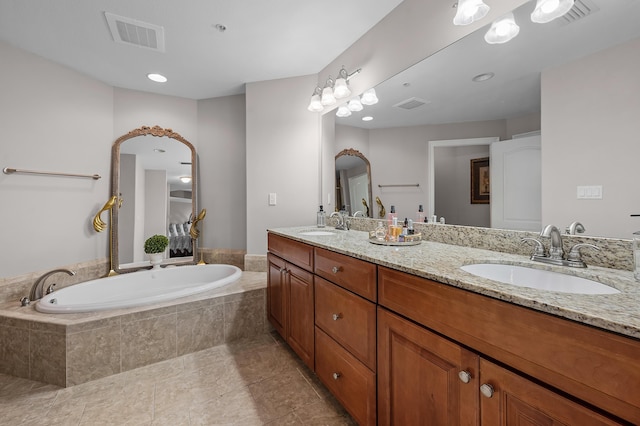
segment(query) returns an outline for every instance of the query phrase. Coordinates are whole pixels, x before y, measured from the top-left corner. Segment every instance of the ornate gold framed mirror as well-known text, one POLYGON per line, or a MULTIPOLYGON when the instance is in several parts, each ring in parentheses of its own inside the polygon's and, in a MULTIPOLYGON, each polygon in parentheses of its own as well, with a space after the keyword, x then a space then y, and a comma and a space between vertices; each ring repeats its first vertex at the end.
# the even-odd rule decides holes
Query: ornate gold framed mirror
POLYGON ((170 242, 162 263, 181 264, 194 263, 197 241, 190 236, 190 227, 196 216, 197 156, 194 146, 178 133, 168 128, 143 126, 119 137, 112 145, 112 196, 116 196, 116 204, 112 210, 113 217, 111 246, 113 267, 119 274, 149 267, 148 257, 144 252, 144 241, 155 234, 167 235, 170 242))
POLYGON ((335 157, 336 189, 335 201, 338 208, 347 212, 347 214, 355 216, 373 217, 372 200, 371 175, 371 169, 369 160, 359 151, 352 148, 341 150, 335 157))

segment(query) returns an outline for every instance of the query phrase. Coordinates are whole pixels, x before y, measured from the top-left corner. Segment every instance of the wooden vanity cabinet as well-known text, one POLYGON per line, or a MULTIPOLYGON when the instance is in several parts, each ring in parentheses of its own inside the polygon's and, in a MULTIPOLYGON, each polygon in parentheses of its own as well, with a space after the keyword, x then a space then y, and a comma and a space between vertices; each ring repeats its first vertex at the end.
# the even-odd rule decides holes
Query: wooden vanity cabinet
MULTIPOLYGON (((471 374, 472 381, 479 377, 473 388, 491 393, 486 385, 493 387, 492 397, 480 396, 481 425, 504 425, 521 424, 526 417, 528 424, 608 425, 625 423, 616 421, 614 416, 634 424, 640 424, 640 342, 577 323, 387 268, 379 267, 378 296, 380 305, 411 320, 401 319, 408 328, 427 327, 455 345, 463 346, 480 355, 479 375, 471 374), (488 358, 509 366, 509 370, 490 363, 488 358), (600 415, 599 410, 611 414, 611 418, 600 415), (585 401, 580 404, 573 399, 585 401)), ((398 358, 385 358, 385 353, 393 354, 393 343, 385 333, 381 314, 379 310, 378 394, 381 414, 393 409, 395 380, 403 374, 409 375, 416 371, 414 366, 384 378, 382 371, 406 368, 397 362, 398 358)), ((422 340, 407 335, 403 342, 406 347, 423 345, 422 340)), ((474 405, 461 403, 460 407, 463 411, 474 405)), ((400 325, 392 333, 400 337, 400 325)), ((421 354, 427 354, 433 349, 425 348, 421 354)), ((447 390, 442 384, 439 391, 447 390)), ((451 373, 446 380, 453 380, 451 373)), ((392 420, 381 424, 393 424, 392 420)))
POLYGON ((274 235, 269 234, 268 274, 267 285, 267 318, 276 330, 312 371, 315 366, 314 307, 314 278, 312 273, 313 261, 313 248, 301 243, 274 235), (286 260, 274 254, 274 252, 286 256, 286 260), (303 267, 297 266, 288 259, 292 260, 303 267), (304 266, 308 266, 312 270, 305 270, 304 266))
POLYGON ((360 425, 376 425, 376 304, 371 301, 376 299, 376 266, 367 262, 315 247, 315 275, 316 373, 321 380, 360 425))

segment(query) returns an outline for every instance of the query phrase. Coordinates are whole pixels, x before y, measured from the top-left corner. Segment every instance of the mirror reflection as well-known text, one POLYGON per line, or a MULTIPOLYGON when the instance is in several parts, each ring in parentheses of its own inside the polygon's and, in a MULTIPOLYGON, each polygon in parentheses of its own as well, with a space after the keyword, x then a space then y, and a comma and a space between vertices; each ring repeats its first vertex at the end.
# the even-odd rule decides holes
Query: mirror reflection
POLYGON ((371 205, 371 173, 370 162, 362 153, 354 149, 350 148, 344 150, 337 154, 335 158, 336 206, 340 206, 340 210, 349 215, 363 217, 373 217, 371 205))
MULTIPOLYGON (((493 137, 505 141, 539 131, 541 135, 541 206, 543 220, 552 220, 562 227, 578 219, 588 222, 586 234, 628 238, 627 230, 615 229, 601 220, 586 218, 592 209, 585 209, 584 201, 576 199, 576 189, 582 185, 605 184, 609 196, 589 206, 602 217, 609 211, 623 211, 625 217, 634 212, 627 201, 613 199, 613 192, 624 192, 614 170, 603 166, 595 154, 604 140, 613 141, 613 134, 628 135, 629 124, 621 123, 622 115, 613 111, 638 111, 637 104, 621 98, 629 83, 616 73, 608 75, 601 71, 600 80, 588 80, 581 74, 596 69, 592 66, 571 64, 590 60, 598 67, 612 59, 605 54, 621 45, 626 46, 640 38, 640 2, 624 0, 584 0, 575 2, 579 11, 545 24, 532 23, 530 17, 535 2, 530 2, 515 10, 514 15, 520 29, 519 36, 504 44, 490 45, 483 38, 490 24, 376 87, 380 102, 346 118, 336 118, 336 152, 354 143, 339 140, 345 128, 358 128, 362 135, 359 147, 364 147, 373 169, 373 197, 379 196, 386 205, 395 205, 400 215, 412 214, 419 204, 424 204, 431 214, 438 214, 438 190, 430 194, 432 171, 428 169, 428 142, 493 137), (420 189, 415 191, 386 190, 378 188, 379 183, 417 182, 420 189), (602 129, 605 137, 595 137, 594 125, 602 129), (375 117, 371 122, 361 121, 364 115, 375 117), (593 91, 588 100, 581 92, 593 91)), ((626 145, 619 149, 620 160, 633 153, 633 148, 626 145)), ((470 188, 460 192, 464 198, 461 202, 470 204, 470 188)), ((468 164, 459 180, 470 184, 468 164)), ((491 200, 502 194, 491 185, 491 200)), ((511 188, 527 195, 525 189, 511 188)), ((462 220, 459 224, 477 225, 462 220)), ((485 220, 485 226, 491 226, 492 221, 485 220)))
POLYGON ((164 262, 193 262, 194 242, 190 237, 189 232, 196 206, 195 194, 196 178, 194 171, 195 149, 188 141, 170 129, 163 129, 156 126, 137 129, 119 138, 113 145, 113 156, 112 173, 113 193, 118 196, 121 203, 119 208, 114 209, 114 259, 116 270, 135 269, 147 266, 148 260, 143 248, 145 239, 157 234, 166 235, 169 239, 169 246, 164 254, 164 262))

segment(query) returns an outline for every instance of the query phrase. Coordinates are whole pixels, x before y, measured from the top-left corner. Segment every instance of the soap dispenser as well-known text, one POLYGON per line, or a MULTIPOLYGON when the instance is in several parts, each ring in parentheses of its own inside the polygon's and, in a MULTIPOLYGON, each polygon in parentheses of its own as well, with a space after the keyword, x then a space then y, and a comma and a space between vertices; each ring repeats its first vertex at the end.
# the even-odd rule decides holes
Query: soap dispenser
POLYGON ((317 213, 317 227, 320 228, 324 228, 326 223, 326 216, 322 205, 319 206, 319 210, 317 213))

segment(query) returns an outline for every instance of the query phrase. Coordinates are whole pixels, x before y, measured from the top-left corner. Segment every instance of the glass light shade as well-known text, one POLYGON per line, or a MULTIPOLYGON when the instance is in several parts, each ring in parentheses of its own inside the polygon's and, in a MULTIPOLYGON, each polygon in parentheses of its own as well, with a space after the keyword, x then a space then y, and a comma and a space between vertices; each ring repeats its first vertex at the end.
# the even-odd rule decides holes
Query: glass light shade
POLYGON ((310 103, 307 109, 312 112, 321 112, 324 108, 323 104, 322 106, 320 95, 314 94, 311 98, 311 99, 310 103))
POLYGON ((362 94, 361 101, 362 105, 373 105, 377 103, 378 103, 378 99, 376 95, 375 89, 372 88, 367 90, 362 94))
POLYGON ((536 6, 531 16, 531 20, 536 23, 547 23, 566 14, 574 5, 574 0, 537 0, 536 6))
POLYGON ((485 35, 485 41, 490 44, 500 44, 505 43, 517 36, 521 28, 516 24, 513 13, 508 13, 492 23, 490 28, 485 35))
POLYGON ((352 113, 347 106, 343 104, 344 105, 339 106, 337 112, 336 111, 336 116, 342 118, 350 116, 352 113))
POLYGON ((363 106, 359 98, 355 98, 351 100, 350 100, 347 106, 350 111, 358 112, 363 110, 363 106))
POLYGON ((336 99, 341 99, 349 96, 351 93, 350 89, 348 87, 346 79, 342 78, 337 78, 339 79, 336 79, 333 92, 336 99))
POLYGON ((333 91, 331 87, 325 87, 322 92, 321 103, 322 105, 326 106, 330 106, 335 104, 336 103, 336 99, 334 95, 333 91))
POLYGON ((454 25, 467 25, 473 23, 473 22, 483 18, 487 14, 490 9, 490 7, 481 0, 459 0, 458 2, 456 14, 453 20, 454 25))

